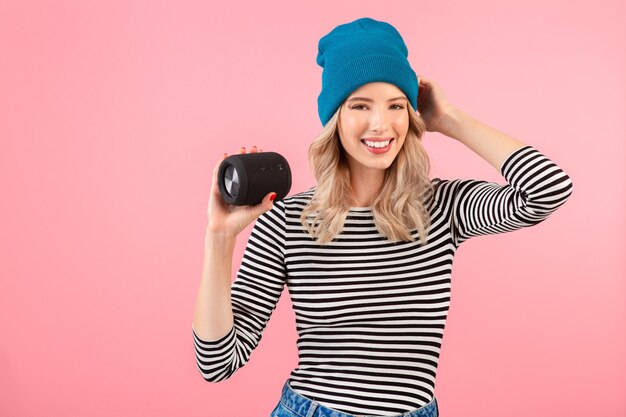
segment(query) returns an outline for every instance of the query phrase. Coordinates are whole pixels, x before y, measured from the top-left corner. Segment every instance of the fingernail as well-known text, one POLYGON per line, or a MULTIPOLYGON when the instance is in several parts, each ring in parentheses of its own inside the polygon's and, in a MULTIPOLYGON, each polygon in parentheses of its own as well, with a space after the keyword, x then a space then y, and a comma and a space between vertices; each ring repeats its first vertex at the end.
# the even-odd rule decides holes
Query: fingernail
POLYGON ((224 156, 227 156, 227 153, 224 153, 224 156))
POLYGON ((276 197, 276 193, 273 193, 270 197, 270 199, 269 197, 270 201, 273 201, 276 197))

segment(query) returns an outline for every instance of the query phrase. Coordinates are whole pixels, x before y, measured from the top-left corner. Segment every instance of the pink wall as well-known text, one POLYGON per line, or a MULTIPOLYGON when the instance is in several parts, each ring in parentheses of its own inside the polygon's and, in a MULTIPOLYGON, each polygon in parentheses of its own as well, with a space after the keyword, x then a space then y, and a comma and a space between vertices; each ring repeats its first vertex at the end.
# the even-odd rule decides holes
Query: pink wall
MULTIPOLYGON (((0 190, 0 416, 140 416, 267 416, 278 400, 281 386, 297 362, 294 317, 286 290, 250 362, 227 381, 217 384, 205 383, 196 368, 192 343, 191 320, 202 264, 204 229, 211 171, 220 154, 255 145, 285 154, 294 170, 293 194, 314 184, 305 158, 308 145, 321 129, 316 107, 321 70, 315 63, 318 39, 338 24, 366 16, 391 22, 403 34, 414 69, 439 83, 453 103, 479 119, 535 147, 554 159, 570 174, 575 186, 571 200, 541 226, 505 235, 477 238, 462 245, 455 262, 452 305, 445 335, 436 389, 443 416, 483 416, 527 416, 625 416, 625 373, 624 150, 626 103, 625 7, 618 1, 433 2, 407 1, 322 2, 241 3, 122 1, 0 2, 0 190)), ((478 178, 502 182, 500 175, 467 148, 439 134, 427 134, 426 144, 433 160, 433 176, 478 178)), ((237 268, 250 228, 239 237, 235 260, 237 268)))

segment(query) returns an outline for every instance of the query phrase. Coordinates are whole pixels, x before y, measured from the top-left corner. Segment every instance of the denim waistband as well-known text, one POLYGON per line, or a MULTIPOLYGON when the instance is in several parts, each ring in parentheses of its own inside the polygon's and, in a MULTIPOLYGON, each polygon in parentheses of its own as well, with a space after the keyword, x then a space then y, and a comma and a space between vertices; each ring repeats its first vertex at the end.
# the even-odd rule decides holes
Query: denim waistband
MULTIPOLYGON (((370 417, 366 415, 356 415, 344 413, 324 406, 315 401, 304 396, 294 391, 287 380, 283 387, 280 402, 294 413, 303 417, 370 417)), ((436 398, 434 396, 432 401, 420 408, 391 416, 388 417, 438 417, 438 406, 436 398)))

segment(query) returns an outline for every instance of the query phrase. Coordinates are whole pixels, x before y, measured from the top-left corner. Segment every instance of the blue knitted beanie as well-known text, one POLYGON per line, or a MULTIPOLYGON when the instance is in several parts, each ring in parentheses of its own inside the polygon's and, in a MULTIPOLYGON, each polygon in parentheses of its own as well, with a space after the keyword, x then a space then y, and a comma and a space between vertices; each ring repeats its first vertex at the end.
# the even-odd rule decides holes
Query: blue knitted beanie
POLYGON ((365 84, 377 81, 387 82, 395 85, 404 92, 415 111, 417 111, 418 79, 407 59, 408 50, 399 32, 388 23, 365 17, 336 27, 319 40, 316 62, 323 68, 322 77, 322 90, 318 98, 318 111, 322 126, 326 124, 346 98, 355 90, 365 84))

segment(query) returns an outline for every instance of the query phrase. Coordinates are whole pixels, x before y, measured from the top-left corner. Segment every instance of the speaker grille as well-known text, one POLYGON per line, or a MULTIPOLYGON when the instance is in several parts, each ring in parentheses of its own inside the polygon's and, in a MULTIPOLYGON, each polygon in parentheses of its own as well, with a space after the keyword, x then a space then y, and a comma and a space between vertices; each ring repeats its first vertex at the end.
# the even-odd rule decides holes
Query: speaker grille
POLYGON ((232 198, 236 198, 239 192, 240 186, 240 181, 236 169, 231 165, 227 167, 224 176, 224 182, 226 190, 232 198))

